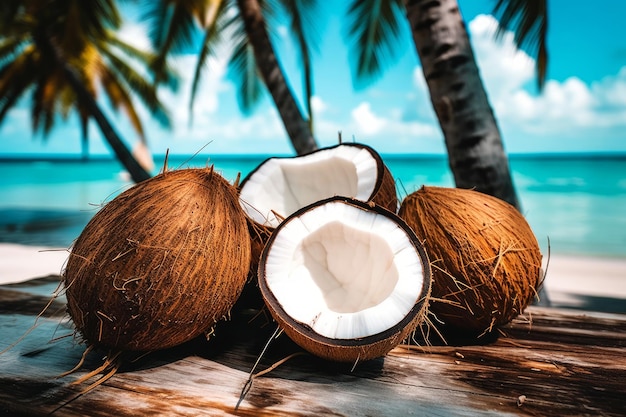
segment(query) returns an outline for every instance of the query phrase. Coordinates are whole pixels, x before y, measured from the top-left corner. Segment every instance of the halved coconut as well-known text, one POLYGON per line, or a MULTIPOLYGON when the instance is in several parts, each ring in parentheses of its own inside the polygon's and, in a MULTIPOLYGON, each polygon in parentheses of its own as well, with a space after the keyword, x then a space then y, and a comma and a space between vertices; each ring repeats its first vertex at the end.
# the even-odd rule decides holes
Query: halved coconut
POLYGON ((309 352, 326 359, 347 362, 367 360, 383 356, 407 337, 424 318, 431 285, 431 272, 425 250, 411 229, 395 214, 378 206, 346 197, 333 197, 315 203, 295 212, 277 227, 262 252, 258 272, 259 286, 268 309, 289 337, 309 352))
POLYGON ((274 157, 266 160, 244 178, 240 186, 239 201, 249 220, 252 239, 252 271, 256 269, 260 253, 272 232, 282 220, 303 207, 323 199, 335 196, 349 196, 366 202, 372 201, 395 213, 398 207, 398 201, 393 177, 378 153, 368 145, 349 143, 321 149, 305 155, 294 157, 274 157))
POLYGON ((394 180, 378 153, 366 145, 351 143, 321 149, 303 156, 291 157, 272 157, 263 162, 242 181, 240 192, 240 203, 249 217, 259 224, 274 228, 285 218, 299 209, 320 200, 337 195, 351 197, 364 201, 374 201, 387 209, 396 212, 398 204, 394 180))

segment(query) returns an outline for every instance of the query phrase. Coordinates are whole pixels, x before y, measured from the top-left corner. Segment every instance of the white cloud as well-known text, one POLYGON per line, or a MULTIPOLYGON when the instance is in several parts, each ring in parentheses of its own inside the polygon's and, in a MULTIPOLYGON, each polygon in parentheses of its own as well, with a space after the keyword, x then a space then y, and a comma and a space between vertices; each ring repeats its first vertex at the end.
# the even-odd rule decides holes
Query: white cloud
POLYGON ((318 96, 312 96, 311 98, 311 102, 312 110, 317 114, 322 113, 327 109, 328 105, 318 96))
MULTIPOLYGON (((541 94, 528 92, 535 82, 535 63, 533 59, 515 46, 512 33, 507 31, 501 39, 494 38, 497 21, 493 16, 479 15, 468 24, 470 37, 482 80, 502 132, 507 150, 515 152, 530 152, 541 149, 548 150, 576 149, 582 138, 613 137, 613 148, 621 146, 616 139, 626 126, 626 66, 617 74, 589 84, 574 76, 562 81, 548 80, 541 94)), ((422 123, 422 133, 437 136, 438 124, 431 105, 427 86, 421 67, 417 65, 413 72, 414 97, 410 101, 407 125, 417 120, 422 123), (426 124, 430 129, 423 129, 426 124)), ((607 146, 609 140, 601 141, 586 141, 593 146, 607 146)), ((387 126, 392 122, 387 120, 383 122, 387 126)), ((384 124, 379 119, 377 124, 384 124)))
POLYGON ((360 132, 366 135, 374 135, 380 132, 385 127, 386 123, 385 119, 379 117, 372 112, 370 102, 362 102, 351 112, 352 118, 358 127, 360 132))
POLYGON ((468 24, 474 51, 489 98, 510 150, 519 151, 533 151, 524 142, 532 135, 556 142, 565 147, 574 139, 599 135, 599 129, 604 129, 603 134, 612 134, 605 129, 613 130, 626 127, 626 66, 615 76, 610 76, 589 85, 574 76, 562 81, 548 80, 541 94, 531 94, 526 87, 535 82, 534 60, 524 52, 516 49, 511 32, 506 32, 501 40, 495 40, 494 33, 497 23, 493 16, 480 15, 468 24))
POLYGON ((613 106, 622 108, 626 107, 626 67, 622 67, 617 76, 609 76, 600 81, 593 84, 592 89, 593 94, 600 98, 600 99, 605 105, 613 107, 613 106))
POLYGON ((382 152, 442 152, 442 142, 439 127, 431 123, 414 120, 402 120, 402 112, 392 108, 387 110, 384 115, 374 112, 369 102, 363 102, 351 111, 352 119, 344 133, 354 136, 358 141, 372 145, 382 152))
MULTIPOLYGON (((215 112, 219 105, 219 95, 223 92, 231 89, 230 85, 224 80, 227 63, 226 57, 221 57, 209 57, 207 66, 202 73, 200 83, 197 90, 193 107, 194 120, 215 112)), ((181 77, 181 82, 179 87, 179 91, 173 94, 169 91, 168 104, 176 113, 176 118, 177 123, 187 123, 189 120, 189 102, 191 95, 191 90, 193 79, 193 75, 197 62, 198 57, 195 54, 178 57, 175 61, 175 66, 181 77)))
POLYGON ((148 34, 147 25, 139 22, 125 21, 118 32, 117 31, 117 36, 122 40, 129 43, 134 46, 141 49, 146 50, 151 50, 151 43, 148 34))
POLYGON ((489 15, 479 15, 468 24, 469 28, 472 46, 479 65, 481 77, 487 90, 499 96, 505 95, 520 88, 534 78, 534 60, 524 52, 515 47, 512 32, 506 32, 500 40, 495 40, 494 35, 498 24, 496 19, 489 15))

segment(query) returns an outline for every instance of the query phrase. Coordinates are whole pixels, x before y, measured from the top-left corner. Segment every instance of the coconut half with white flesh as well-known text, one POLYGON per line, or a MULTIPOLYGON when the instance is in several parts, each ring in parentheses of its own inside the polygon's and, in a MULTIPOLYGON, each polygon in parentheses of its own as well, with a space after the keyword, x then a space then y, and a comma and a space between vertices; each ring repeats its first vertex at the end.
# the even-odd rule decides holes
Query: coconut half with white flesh
POLYGON ((427 255, 421 243, 406 223, 393 213, 376 205, 345 197, 334 197, 314 203, 293 213, 276 228, 262 252, 258 272, 259 287, 269 311, 288 336, 303 348, 319 357, 342 362, 354 362, 367 360, 383 356, 405 339, 425 317, 431 285, 431 272, 427 255))
POLYGON ((398 201, 393 177, 380 156, 374 149, 366 145, 355 143, 348 143, 320 149, 305 155, 293 157, 274 157, 267 159, 245 177, 241 183, 239 193, 239 201, 249 220, 252 242, 252 270, 256 270, 260 253, 272 232, 283 219, 309 204, 334 196, 346 196, 367 202, 371 201, 395 213, 398 208, 398 201))

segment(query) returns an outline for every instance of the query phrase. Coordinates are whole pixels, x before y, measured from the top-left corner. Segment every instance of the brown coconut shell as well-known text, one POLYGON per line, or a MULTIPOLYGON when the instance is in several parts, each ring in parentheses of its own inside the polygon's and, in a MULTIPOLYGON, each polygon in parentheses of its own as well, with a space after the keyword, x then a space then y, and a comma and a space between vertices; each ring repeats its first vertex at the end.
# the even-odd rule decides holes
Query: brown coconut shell
MULTIPOLYGON (((431 288, 431 269, 427 254, 422 244, 409 226, 399 217, 394 213, 374 204, 368 203, 345 197, 332 197, 312 204, 295 212, 280 224, 270 238, 262 253, 259 266, 258 275, 259 286, 266 305, 270 313, 288 337, 305 350, 321 358, 337 362, 355 363, 382 357, 409 337, 419 325, 423 323, 428 313, 428 305, 431 288), (414 249, 419 256, 423 273, 423 281, 420 295, 407 315, 398 323, 382 332, 365 337, 350 339, 337 339, 324 336, 316 332, 309 326, 294 319, 285 311, 280 302, 269 287, 266 280, 266 264, 268 253, 274 241, 282 229, 292 221, 296 221, 301 214, 332 202, 341 202, 364 211, 375 212, 390 219, 406 233, 414 249)), ((355 262, 348 258, 345 262, 355 262)))
POLYGON ((432 264, 433 274, 433 284, 430 311, 443 323, 442 330, 462 330, 471 334, 480 335, 509 322, 523 311, 537 295, 542 279, 541 267, 542 257, 539 246, 531 228, 520 212, 511 205, 497 198, 472 190, 437 187, 424 187, 404 198, 398 213, 423 241, 432 264))
MULTIPOLYGON (((366 150, 377 162, 377 177, 375 185, 371 194, 366 201, 375 203, 396 214, 398 207, 398 200, 395 185, 395 180, 389 169, 385 164, 380 154, 374 149, 368 145, 357 143, 344 143, 333 146, 318 149, 309 153, 292 157, 272 157, 265 160, 249 173, 241 182, 239 189, 240 191, 262 166, 270 161, 278 159, 302 159, 319 152, 327 151, 342 146, 348 146, 366 150)), ((257 271, 260 254, 275 228, 267 225, 261 224, 249 218, 248 219, 249 230, 252 240, 251 246, 252 250, 252 262, 250 270, 252 274, 257 271)), ((333 197, 333 195, 329 195, 326 197, 333 197)))
POLYGON ((130 188, 105 205, 90 221, 74 244, 63 275, 69 313, 78 331, 88 344, 121 350, 149 351, 171 347, 188 341, 207 331, 228 314, 245 284, 250 262, 250 239, 244 214, 239 204, 236 189, 211 168, 181 170, 165 172, 130 188))

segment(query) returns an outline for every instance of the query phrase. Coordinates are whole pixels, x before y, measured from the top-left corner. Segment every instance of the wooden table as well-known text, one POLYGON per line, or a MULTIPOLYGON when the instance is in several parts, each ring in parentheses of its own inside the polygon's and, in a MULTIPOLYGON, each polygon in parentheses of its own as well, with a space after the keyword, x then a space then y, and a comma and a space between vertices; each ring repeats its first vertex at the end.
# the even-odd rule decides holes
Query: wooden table
POLYGON ((118 416, 204 415, 267 416, 450 416, 525 415, 548 416, 573 415, 626 415, 626 315, 534 307, 505 327, 499 337, 481 342, 397 347, 385 358, 351 366, 327 362, 303 353, 283 335, 273 339, 255 370, 260 372, 294 353, 301 352, 264 375, 254 378, 243 399, 242 393, 254 365, 275 328, 262 314, 255 317, 246 309, 217 328, 217 334, 208 342, 203 338, 169 350, 150 354, 124 366, 110 379, 84 395, 79 394, 88 384, 70 384, 101 364, 103 352, 91 353, 80 370, 61 378, 56 376, 76 366, 85 348, 72 337, 73 331, 65 315, 63 299, 56 300, 32 329, 37 315, 48 301, 58 282, 58 277, 48 277, 17 285, 0 286, 0 350, 19 340, 17 344, 0 355, 0 415, 118 416))

